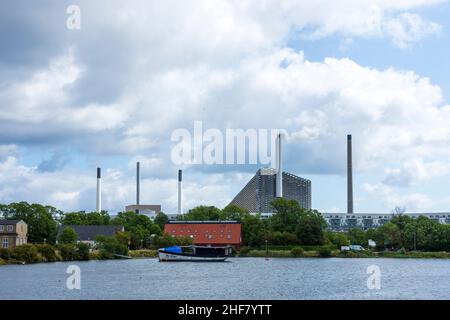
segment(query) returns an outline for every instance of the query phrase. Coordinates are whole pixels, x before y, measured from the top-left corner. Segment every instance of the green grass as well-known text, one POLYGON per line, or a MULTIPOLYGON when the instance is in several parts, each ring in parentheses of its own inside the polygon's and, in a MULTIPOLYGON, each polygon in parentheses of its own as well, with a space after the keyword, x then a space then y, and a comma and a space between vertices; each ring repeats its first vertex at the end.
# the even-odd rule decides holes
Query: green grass
POLYGON ((158 252, 157 250, 147 249, 143 249, 141 250, 130 250, 129 252, 129 256, 131 256, 133 258, 154 258, 158 256, 158 252))

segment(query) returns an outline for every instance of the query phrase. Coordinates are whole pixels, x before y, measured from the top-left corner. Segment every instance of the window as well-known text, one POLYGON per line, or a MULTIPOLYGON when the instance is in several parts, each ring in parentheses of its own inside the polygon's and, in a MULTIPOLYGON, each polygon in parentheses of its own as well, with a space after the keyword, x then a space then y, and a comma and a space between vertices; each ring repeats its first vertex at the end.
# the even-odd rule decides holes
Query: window
POLYGON ((9 246, 8 238, 4 238, 2 241, 2 248, 8 248, 9 246))
POLYGON ((7 227, 7 231, 13 231, 13 226, 12 225, 8 225, 7 227))
POLYGON ((4 230, 4 226, 2 225, 0 225, 0 232, 3 232, 4 230))

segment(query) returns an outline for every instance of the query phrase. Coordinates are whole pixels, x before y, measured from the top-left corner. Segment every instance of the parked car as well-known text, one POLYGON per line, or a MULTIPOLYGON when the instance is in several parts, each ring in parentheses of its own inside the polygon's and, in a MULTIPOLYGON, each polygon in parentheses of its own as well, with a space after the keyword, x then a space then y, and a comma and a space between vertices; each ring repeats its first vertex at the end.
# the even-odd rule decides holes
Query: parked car
POLYGON ((360 245, 351 245, 347 246, 341 246, 341 251, 364 251, 365 249, 360 245))

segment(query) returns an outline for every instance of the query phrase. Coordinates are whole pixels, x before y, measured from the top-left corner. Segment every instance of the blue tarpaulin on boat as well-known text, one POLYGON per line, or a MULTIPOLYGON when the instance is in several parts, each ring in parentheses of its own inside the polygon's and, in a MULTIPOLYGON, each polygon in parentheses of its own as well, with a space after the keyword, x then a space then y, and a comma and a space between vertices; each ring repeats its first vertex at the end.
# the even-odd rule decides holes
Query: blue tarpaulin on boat
POLYGON ((177 246, 174 246, 170 247, 164 248, 164 251, 168 252, 177 253, 182 253, 182 251, 181 247, 177 246))

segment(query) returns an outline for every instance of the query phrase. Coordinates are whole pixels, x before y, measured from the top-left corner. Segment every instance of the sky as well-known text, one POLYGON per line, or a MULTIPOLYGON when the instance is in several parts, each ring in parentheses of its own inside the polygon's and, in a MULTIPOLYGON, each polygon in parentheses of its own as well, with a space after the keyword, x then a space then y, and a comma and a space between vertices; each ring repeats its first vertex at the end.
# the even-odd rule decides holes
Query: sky
POLYGON ((302 1, 298 0, 190 1, 48 1, 0 0, 0 203, 23 201, 52 205, 65 211, 95 210, 96 167, 102 167, 102 208, 114 214, 135 201, 135 162, 141 161, 141 204, 161 204, 164 212, 175 213, 177 204, 177 169, 184 169, 184 209, 200 205, 226 206, 263 163, 248 165, 175 164, 170 155, 176 143, 171 139, 173 131, 180 128, 193 132, 196 120, 206 129, 283 129, 287 132, 283 147, 284 170, 312 180, 312 207, 325 212, 346 212, 346 134, 353 135, 354 212, 390 212, 396 207, 403 207, 408 212, 450 211, 450 77, 450 2, 443 0, 332 0, 302 1), (79 8, 79 29, 67 28, 67 21, 74 16, 66 10, 72 4, 79 8))

